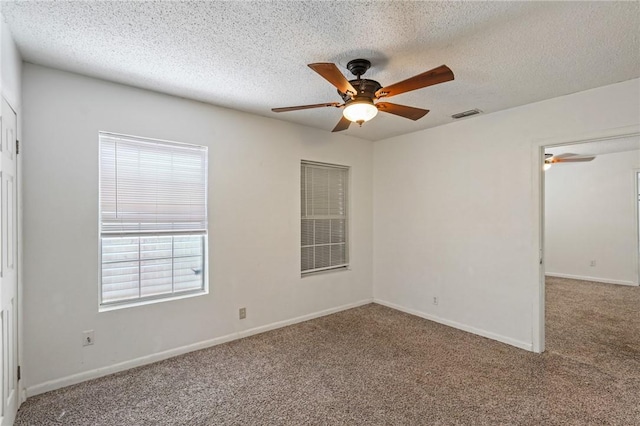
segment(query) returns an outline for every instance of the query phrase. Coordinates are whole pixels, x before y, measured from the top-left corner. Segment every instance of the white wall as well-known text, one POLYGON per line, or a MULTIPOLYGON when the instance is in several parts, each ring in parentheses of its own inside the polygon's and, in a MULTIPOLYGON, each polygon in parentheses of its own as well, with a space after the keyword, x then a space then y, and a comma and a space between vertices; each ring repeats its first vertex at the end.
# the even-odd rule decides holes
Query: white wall
POLYGON ((638 285, 638 257, 636 216, 637 200, 635 171, 640 169, 640 150, 598 155, 596 159, 587 163, 570 163, 553 166, 545 174, 545 251, 546 273, 551 275, 631 285, 638 285), (592 260, 596 260, 596 266, 589 266, 592 260))
POLYGON ((19 52, 14 42, 8 27, 4 21, 4 17, 0 14, 0 87, 3 95, 15 110, 19 109, 21 105, 21 80, 22 60, 19 52))
POLYGON ((243 113, 41 67, 25 63, 23 76, 24 86, 25 296, 25 382, 29 395, 143 362, 181 352, 175 348, 191 349, 243 335, 243 331, 372 300, 372 146, 371 142, 243 113), (107 312, 98 313, 98 130, 207 145, 209 149, 210 295, 107 312), (300 278, 299 164, 301 159, 351 165, 351 270, 300 278), (90 329, 95 330, 95 346, 81 347, 81 332, 90 329), (238 307, 247 307, 247 320, 238 321, 238 307))
POLYGON ((534 328, 533 301, 539 289, 536 240, 537 215, 533 171, 535 162, 533 145, 542 139, 583 134, 600 130, 635 125, 640 122, 640 80, 629 81, 461 121, 374 143, 374 297, 376 301, 521 347, 532 349, 534 328), (439 297, 438 306, 432 303, 433 297, 439 297))

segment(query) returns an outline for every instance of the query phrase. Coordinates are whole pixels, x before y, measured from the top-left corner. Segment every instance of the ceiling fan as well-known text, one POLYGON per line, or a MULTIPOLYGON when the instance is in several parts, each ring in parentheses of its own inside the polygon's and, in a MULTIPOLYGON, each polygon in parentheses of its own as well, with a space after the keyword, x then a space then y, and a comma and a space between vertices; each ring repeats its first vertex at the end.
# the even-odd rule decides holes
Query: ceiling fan
POLYGON ((376 116, 378 110, 410 119, 415 121, 427 114, 429 110, 386 102, 373 102, 385 98, 448 81, 454 80, 454 73, 445 65, 441 66, 407 79, 385 87, 376 81, 361 78, 371 66, 370 60, 362 59, 354 59, 347 63, 347 68, 357 79, 348 80, 334 63, 313 63, 308 66, 336 87, 344 103, 335 102, 279 108, 272 108, 275 113, 316 108, 329 107, 344 108, 342 117, 332 132, 346 130, 353 121, 360 125, 376 116))
POLYGON ((588 162, 594 160, 596 156, 588 156, 571 153, 567 153, 555 155, 549 153, 545 153, 544 170, 548 170, 553 164, 561 163, 582 162, 588 162))

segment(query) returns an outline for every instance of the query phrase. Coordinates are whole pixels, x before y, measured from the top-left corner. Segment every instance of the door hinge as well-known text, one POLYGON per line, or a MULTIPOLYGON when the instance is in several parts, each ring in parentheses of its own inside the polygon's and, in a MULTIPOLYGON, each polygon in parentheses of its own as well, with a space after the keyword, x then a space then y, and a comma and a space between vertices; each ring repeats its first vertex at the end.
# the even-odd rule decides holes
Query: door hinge
POLYGON ((19 154, 19 150, 20 146, 19 140, 16 139, 16 154, 19 154))
POLYGON ((17 368, 17 380, 20 381, 21 379, 21 368, 19 365, 17 368))

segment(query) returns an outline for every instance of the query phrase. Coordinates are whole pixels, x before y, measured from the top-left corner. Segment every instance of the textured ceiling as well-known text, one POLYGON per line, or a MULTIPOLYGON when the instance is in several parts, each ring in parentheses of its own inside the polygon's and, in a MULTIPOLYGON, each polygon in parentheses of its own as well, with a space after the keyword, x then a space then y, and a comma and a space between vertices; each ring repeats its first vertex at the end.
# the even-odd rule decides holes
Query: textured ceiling
POLYGON ((640 2, 478 2, 326 1, 124 2, 2 2, 3 14, 25 60, 36 63, 283 120, 290 121, 331 131, 340 118, 341 110, 330 108, 275 114, 269 108, 306 104, 341 101, 334 88, 305 65, 314 62, 336 62, 342 69, 348 60, 361 57, 371 60, 374 67, 364 76, 387 85, 446 63, 453 70, 456 80, 395 97, 390 101, 432 110, 417 122, 382 113, 361 128, 354 124, 345 133, 372 141, 452 122, 450 115, 477 107, 487 113, 625 80, 640 77, 640 2))

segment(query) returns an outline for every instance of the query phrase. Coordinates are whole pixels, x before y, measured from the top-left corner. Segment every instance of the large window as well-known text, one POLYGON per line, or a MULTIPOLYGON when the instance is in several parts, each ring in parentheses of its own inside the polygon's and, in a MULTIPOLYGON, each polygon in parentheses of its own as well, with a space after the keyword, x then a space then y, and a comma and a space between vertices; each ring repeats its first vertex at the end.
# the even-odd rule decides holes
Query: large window
POLYGON ((347 213, 348 199, 348 167, 303 161, 301 165, 301 270, 303 274, 339 268, 346 268, 348 264, 348 217, 347 213))
POLYGON ((100 132, 100 250, 101 256, 100 305, 105 306, 135 303, 148 300, 170 298, 206 291, 207 257, 207 148, 203 147, 100 132))

